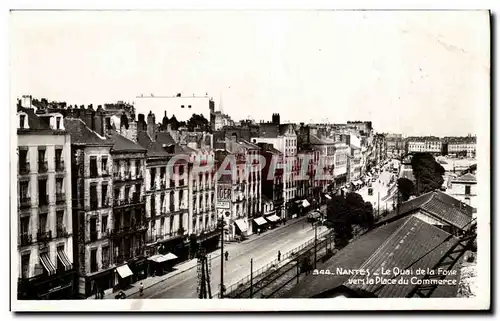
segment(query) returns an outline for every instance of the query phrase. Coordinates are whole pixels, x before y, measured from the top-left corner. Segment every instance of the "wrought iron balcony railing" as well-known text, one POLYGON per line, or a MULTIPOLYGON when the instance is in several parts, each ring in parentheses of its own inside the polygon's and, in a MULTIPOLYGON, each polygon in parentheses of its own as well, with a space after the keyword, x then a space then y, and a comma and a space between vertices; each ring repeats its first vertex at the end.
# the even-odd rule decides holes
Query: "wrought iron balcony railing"
POLYGON ((64 164, 64 160, 60 159, 55 159, 55 166, 56 172, 64 172, 65 168, 64 164))
POLYGON ((69 234, 66 229, 66 228, 61 226, 56 228, 56 237, 59 238, 64 238, 69 236, 69 234))
POLYGON ((29 162, 19 163, 19 174, 21 175, 25 175, 29 173, 30 171, 30 166, 29 162))
POLYGON ((25 208, 30 208, 31 206, 31 198, 29 197, 22 197, 21 196, 19 205, 21 209, 25 208))
POLYGON ((20 235, 19 245, 20 244, 22 246, 27 246, 33 243, 32 237, 31 235, 27 233, 24 233, 20 235))
POLYGON ((56 204, 59 204, 64 203, 66 199, 65 194, 66 193, 56 193, 56 204))
POLYGON ((39 161, 38 164, 38 172, 41 173, 46 173, 48 170, 48 166, 47 161, 39 161))
POLYGON ((46 242, 51 240, 52 238, 52 233, 49 229, 49 231, 38 230, 37 235, 37 241, 40 242, 46 242))

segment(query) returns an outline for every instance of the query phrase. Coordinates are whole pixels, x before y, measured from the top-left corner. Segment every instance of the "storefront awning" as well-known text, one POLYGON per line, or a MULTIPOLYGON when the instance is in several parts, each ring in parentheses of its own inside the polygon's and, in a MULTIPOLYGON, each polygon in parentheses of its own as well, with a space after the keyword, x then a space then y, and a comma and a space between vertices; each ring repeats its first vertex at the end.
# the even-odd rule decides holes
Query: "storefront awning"
POLYGON ((244 219, 239 219, 233 222, 235 223, 242 233, 247 231, 248 229, 247 223, 246 223, 244 219))
POLYGON ((280 218, 276 215, 273 215, 266 217, 266 219, 272 222, 275 222, 280 220, 280 218))
POLYGON ((120 266, 116 268, 116 270, 119 275, 122 279, 126 278, 134 274, 132 272, 130 269, 127 264, 120 266))
POLYGON ((43 266, 49 275, 53 275, 56 273, 56 269, 54 265, 51 261, 48 255, 48 253, 44 253, 40 254, 40 260, 43 266))
POLYGON ((67 271, 71 269, 72 268, 72 264, 69 260, 66 254, 63 249, 59 249, 58 248, 57 253, 58 258, 64 267, 65 271, 67 271))
POLYGON ((330 195, 326 194, 325 193, 325 197, 330 200, 332 199, 330 195))
POLYGON ((172 260, 177 259, 177 257, 176 255, 171 253, 168 253, 164 255, 160 254, 158 254, 148 258, 148 260, 158 263, 161 263, 172 260))
POLYGON ((254 221, 254 222, 259 225, 263 225, 267 223, 266 219, 263 218, 263 217, 257 217, 259 218, 255 218, 254 221))
POLYGON ((305 207, 311 206, 310 205, 310 204, 305 198, 302 202, 302 206, 305 207))

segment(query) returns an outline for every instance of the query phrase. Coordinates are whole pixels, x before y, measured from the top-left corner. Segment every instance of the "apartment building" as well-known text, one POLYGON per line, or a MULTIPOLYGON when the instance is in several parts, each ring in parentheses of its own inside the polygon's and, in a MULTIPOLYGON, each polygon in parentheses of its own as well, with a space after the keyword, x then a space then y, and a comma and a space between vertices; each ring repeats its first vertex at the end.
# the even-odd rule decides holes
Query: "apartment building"
POLYGON ((114 286, 113 270, 117 267, 112 259, 112 245, 110 237, 110 230, 113 224, 112 195, 113 186, 112 173, 112 161, 111 150, 113 142, 105 138, 102 131, 98 133, 87 126, 80 118, 65 118, 64 123, 68 132, 72 136, 71 147, 71 158, 69 162, 72 168, 72 180, 70 185, 73 192, 73 227, 75 239, 74 246, 74 259, 78 283, 77 297, 84 298, 96 293, 100 290, 105 290, 114 286))
POLYGON ((148 265, 146 259, 145 245, 147 230, 145 192, 144 179, 146 150, 135 141, 134 136, 125 137, 115 131, 108 133, 108 137, 113 143, 111 150, 113 173, 113 220, 110 231, 112 246, 112 258, 117 266, 114 276, 114 281, 117 286, 122 288, 133 282, 146 277, 148 265))
POLYGON ((409 153, 423 152, 430 153, 437 155, 440 155, 442 152, 442 144, 441 140, 437 137, 429 136, 424 137, 408 137, 406 140, 406 152, 409 153))
POLYGON ((18 263, 18 299, 73 299, 74 283, 73 252, 72 200, 70 158, 70 136, 65 129, 63 115, 32 109, 30 104, 23 104, 19 103, 17 109, 17 207, 18 237, 17 241, 18 263))

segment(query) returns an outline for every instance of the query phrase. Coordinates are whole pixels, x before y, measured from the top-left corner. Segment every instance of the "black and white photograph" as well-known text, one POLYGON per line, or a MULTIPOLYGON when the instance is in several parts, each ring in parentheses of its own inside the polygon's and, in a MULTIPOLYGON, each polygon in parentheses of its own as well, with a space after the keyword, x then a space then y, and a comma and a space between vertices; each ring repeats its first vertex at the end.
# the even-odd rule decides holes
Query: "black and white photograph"
POLYGON ((441 11, 279 10, 11 10, 10 15, 10 107, 11 130, 10 171, 11 297, 14 311, 92 311, 229 311, 490 309, 490 197, 490 43, 491 13, 486 10, 441 11))

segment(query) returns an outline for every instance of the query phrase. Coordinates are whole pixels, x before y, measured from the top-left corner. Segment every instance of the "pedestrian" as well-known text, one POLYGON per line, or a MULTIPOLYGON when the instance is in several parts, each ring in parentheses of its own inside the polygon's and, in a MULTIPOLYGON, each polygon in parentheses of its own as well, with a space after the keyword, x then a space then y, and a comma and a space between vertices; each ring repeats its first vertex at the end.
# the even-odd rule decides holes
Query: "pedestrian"
POLYGON ((281 257, 281 253, 282 252, 278 251, 278 261, 280 261, 281 257))
POLYGON ((262 234, 261 233, 261 229, 259 227, 258 229, 258 235, 262 234))
POLYGON ((225 253, 225 260, 228 261, 228 258, 229 254, 227 250, 225 253))
POLYGON ((140 292, 140 296, 143 296, 143 291, 144 289, 143 284, 141 281, 139 288, 140 292))
POLYGON ((104 293, 105 295, 104 288, 100 288, 102 289, 99 291, 101 291, 100 296, 101 299, 104 299, 104 293))

